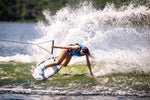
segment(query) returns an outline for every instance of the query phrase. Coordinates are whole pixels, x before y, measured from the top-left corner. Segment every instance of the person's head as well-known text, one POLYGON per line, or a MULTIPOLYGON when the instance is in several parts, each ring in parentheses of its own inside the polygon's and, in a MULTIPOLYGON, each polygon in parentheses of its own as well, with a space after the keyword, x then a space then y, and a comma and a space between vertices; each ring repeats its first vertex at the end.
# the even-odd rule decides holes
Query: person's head
POLYGON ((80 54, 83 55, 90 55, 89 50, 87 47, 83 47, 81 50, 80 54))
POLYGON ((95 59, 95 57, 91 55, 88 48, 87 47, 83 47, 80 52, 81 55, 87 55, 93 59, 95 59))

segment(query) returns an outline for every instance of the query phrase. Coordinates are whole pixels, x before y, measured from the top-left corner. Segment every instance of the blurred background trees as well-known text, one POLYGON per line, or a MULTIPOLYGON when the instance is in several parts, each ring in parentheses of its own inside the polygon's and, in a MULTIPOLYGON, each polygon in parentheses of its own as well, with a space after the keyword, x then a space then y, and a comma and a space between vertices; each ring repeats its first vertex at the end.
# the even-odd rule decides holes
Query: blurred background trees
POLYGON ((36 22, 38 20, 44 20, 44 15, 43 17, 42 12, 44 9, 48 9, 54 13, 58 10, 64 7, 68 4, 72 6, 77 3, 87 1, 91 1, 96 9, 103 9, 108 2, 111 3, 116 4, 114 5, 118 8, 123 5, 127 5, 131 3, 129 2, 140 2, 140 4, 147 4, 148 0, 0 0, 0 21, 2 22, 4 21, 11 22, 9 21, 14 22, 36 22))

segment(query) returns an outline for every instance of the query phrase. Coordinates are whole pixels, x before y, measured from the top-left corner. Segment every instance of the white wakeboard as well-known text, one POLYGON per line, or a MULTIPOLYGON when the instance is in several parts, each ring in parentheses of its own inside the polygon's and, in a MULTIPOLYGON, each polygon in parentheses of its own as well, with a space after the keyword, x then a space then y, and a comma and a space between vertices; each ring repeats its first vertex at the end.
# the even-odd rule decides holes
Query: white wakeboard
POLYGON ((60 65, 55 66, 46 68, 44 71, 44 78, 43 75, 42 76, 39 72, 38 74, 37 68, 40 66, 43 66, 53 62, 59 57, 53 57, 49 58, 44 61, 43 61, 39 64, 35 66, 34 65, 31 71, 32 76, 37 80, 40 81, 45 80, 51 77, 63 67, 60 65))

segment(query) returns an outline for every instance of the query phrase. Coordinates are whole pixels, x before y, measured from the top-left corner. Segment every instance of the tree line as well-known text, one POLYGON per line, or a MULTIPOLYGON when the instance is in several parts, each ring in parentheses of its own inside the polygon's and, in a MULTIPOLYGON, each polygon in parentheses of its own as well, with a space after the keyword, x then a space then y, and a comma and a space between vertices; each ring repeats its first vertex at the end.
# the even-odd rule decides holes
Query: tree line
MULTIPOLYGON (((116 7, 119 7, 123 5, 128 5, 130 2, 134 1, 132 0, 0 0, 0 21, 15 22, 35 22, 38 20, 36 19, 44 20, 44 18, 42 14, 42 12, 44 9, 48 9, 54 13, 58 10, 67 5, 67 4, 73 6, 77 3, 87 1, 93 2, 94 7, 98 9, 103 9, 108 2, 110 3, 114 3, 116 7)), ((144 4, 149 0, 142 0, 144 2, 140 2, 144 4)), ((139 0, 134 0, 135 1, 141 1, 139 0)))

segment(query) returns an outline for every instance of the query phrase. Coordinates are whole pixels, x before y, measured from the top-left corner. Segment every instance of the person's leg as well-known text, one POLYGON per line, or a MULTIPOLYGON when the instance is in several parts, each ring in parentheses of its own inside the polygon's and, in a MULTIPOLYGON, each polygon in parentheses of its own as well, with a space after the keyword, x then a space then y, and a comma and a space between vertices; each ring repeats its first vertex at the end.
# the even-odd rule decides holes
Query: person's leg
POLYGON ((65 58, 61 64, 61 65, 65 67, 66 66, 67 66, 70 61, 72 57, 71 55, 67 55, 67 57, 65 58))
POLYGON ((68 54, 65 54, 67 53, 63 50, 62 50, 59 56, 55 62, 50 63, 44 66, 47 67, 51 67, 56 65, 60 65, 62 61, 66 58, 68 54))

